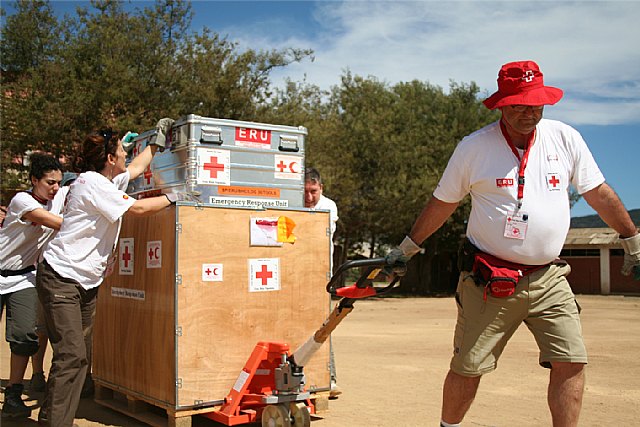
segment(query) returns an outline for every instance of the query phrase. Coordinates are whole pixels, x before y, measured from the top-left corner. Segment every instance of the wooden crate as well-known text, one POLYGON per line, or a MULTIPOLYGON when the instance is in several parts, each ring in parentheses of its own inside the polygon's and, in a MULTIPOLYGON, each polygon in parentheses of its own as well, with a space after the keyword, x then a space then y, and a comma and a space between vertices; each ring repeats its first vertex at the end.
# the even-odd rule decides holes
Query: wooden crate
MULTIPOLYGON (((329 213, 300 210, 256 210, 178 205, 146 218, 124 217, 117 256, 122 259, 125 253, 134 254, 124 267, 133 268, 132 275, 120 274, 119 267, 103 284, 99 293, 94 332, 93 377, 98 384, 130 395, 170 411, 220 405, 234 383, 256 343, 263 340, 288 342, 292 352, 319 327, 329 313, 330 299, 325 289, 330 269, 329 213), (289 217, 297 224, 293 231, 298 240, 293 244, 286 243, 281 247, 250 246, 250 218, 268 218, 281 216, 289 217), (261 292, 249 292, 249 259, 279 259, 280 290, 261 292), (203 281, 203 264, 223 264, 223 281, 203 281), (154 254, 161 241, 161 268, 147 268, 148 241, 154 254), (133 239, 133 249, 122 249, 122 241, 133 239)), ((305 367, 307 383, 312 391, 330 388, 328 341, 305 367)))

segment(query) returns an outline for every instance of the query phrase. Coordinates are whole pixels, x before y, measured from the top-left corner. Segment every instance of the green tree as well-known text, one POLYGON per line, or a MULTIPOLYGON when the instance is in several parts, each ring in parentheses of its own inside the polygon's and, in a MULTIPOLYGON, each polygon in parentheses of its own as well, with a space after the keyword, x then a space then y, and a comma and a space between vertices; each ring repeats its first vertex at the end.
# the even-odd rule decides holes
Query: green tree
MULTIPOLYGON (((2 32, 3 41, 2 88, 2 187, 7 187, 15 167, 8 168, 12 161, 29 150, 44 150, 59 155, 74 155, 78 144, 88 132, 107 125, 121 131, 151 129, 162 116, 175 118, 192 113, 215 117, 248 120, 256 119, 261 103, 271 96, 270 74, 275 69, 309 57, 312 51, 293 48, 260 52, 249 49, 241 51, 237 44, 226 40, 206 28, 200 34, 189 32, 192 16, 191 3, 183 0, 159 0, 149 6, 126 10, 121 0, 93 0, 88 7, 76 7, 76 14, 57 21, 47 1, 19 1, 2 32)), ((13 182, 19 182, 22 177, 16 177, 13 182)))

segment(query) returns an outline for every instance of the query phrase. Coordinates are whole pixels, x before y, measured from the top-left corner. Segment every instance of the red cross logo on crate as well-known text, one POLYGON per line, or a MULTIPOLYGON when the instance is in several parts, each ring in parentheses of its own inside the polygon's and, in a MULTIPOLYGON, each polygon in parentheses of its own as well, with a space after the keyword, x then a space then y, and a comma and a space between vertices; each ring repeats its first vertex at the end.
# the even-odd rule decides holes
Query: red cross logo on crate
POLYGON ((280 172, 285 172, 286 169, 288 169, 287 173, 288 172, 293 173, 297 173, 296 167, 297 163, 298 162, 291 162, 287 165, 284 161, 281 160, 277 165, 276 167, 278 168, 280 172))
POLYGON ((124 251, 122 255, 122 258, 124 262, 125 266, 125 268, 128 268, 129 266, 129 262, 131 259, 131 254, 129 251, 129 246, 125 246, 124 251))
POLYGON ((150 260, 157 259, 159 258, 158 253, 159 248, 155 247, 157 248, 150 248, 148 255, 150 260))
POLYGON ((148 166, 145 170, 143 175, 147 185, 150 185, 151 181, 151 179, 153 175, 151 171, 150 166, 148 166))
POLYGON ((209 171, 211 179, 212 178, 217 178, 218 171, 219 172, 223 172, 224 170, 224 164, 222 164, 218 163, 218 158, 213 156, 211 156, 209 162, 204 164, 203 166, 204 170, 209 171))
POLYGON ((273 273, 269 271, 268 270, 266 265, 262 265, 261 267, 261 271, 257 272, 256 273, 256 277, 257 279, 261 279, 263 287, 264 286, 266 286, 268 282, 268 279, 273 277, 273 273))

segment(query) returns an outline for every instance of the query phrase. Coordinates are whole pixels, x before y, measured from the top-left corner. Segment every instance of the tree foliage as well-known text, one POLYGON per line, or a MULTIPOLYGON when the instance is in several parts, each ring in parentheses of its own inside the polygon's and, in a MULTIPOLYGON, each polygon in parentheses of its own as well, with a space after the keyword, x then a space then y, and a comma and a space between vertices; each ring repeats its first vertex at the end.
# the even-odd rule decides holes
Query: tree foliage
MULTIPOLYGON (((189 33, 192 15, 191 4, 184 0, 157 0, 153 5, 130 10, 119 0, 92 0, 90 7, 76 7, 76 15, 56 19, 48 2, 19 0, 2 31, 2 187, 12 186, 8 165, 29 150, 44 150, 60 155, 73 155, 75 145, 89 132, 104 125, 125 131, 150 129, 160 117, 181 117, 188 114, 307 127, 306 163, 321 170, 326 194, 337 202, 341 216, 336 240, 349 251, 368 245, 371 255, 383 253, 386 247, 401 240, 431 195, 457 142, 470 133, 497 118, 479 102, 476 84, 450 83, 448 90, 417 80, 392 85, 376 78, 357 76, 346 70, 337 84, 326 91, 304 81, 286 81, 283 87, 272 87, 270 76, 275 69, 313 57, 310 50, 293 48, 267 51, 248 50, 207 28, 198 33, 189 33)), ((466 200, 442 229, 427 242, 431 254, 454 246, 463 230, 470 203, 466 200)))
POLYGON ((245 50, 206 28, 200 33, 189 33, 192 15, 190 2, 183 0, 158 0, 150 6, 128 10, 121 0, 92 0, 90 7, 77 7, 75 15, 58 20, 47 1, 20 0, 14 3, 15 13, 8 17, 2 31, 2 151, 0 159, 3 188, 17 185, 22 176, 10 173, 20 168, 20 159, 27 151, 40 150, 63 156, 73 156, 77 144, 87 133, 104 126, 120 130, 150 129, 162 117, 178 117, 193 113, 207 116, 249 120, 256 118, 258 106, 271 95, 269 75, 273 70, 307 58, 312 51, 294 48, 268 51, 245 50))

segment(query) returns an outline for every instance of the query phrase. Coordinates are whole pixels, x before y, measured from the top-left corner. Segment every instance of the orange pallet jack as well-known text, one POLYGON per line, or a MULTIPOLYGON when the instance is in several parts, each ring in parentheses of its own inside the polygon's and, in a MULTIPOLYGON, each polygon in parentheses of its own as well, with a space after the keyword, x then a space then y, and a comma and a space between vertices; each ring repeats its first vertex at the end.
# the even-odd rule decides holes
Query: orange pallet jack
POLYGON ((341 298, 323 324, 308 340, 291 354, 287 343, 260 341, 254 349, 219 411, 210 412, 201 415, 228 426, 246 424, 261 421, 262 427, 310 427, 310 414, 315 413, 315 409, 305 385, 303 367, 327 339, 340 322, 353 310, 353 305, 356 300, 386 293, 395 287, 399 279, 406 271, 406 264, 400 263, 390 266, 384 258, 350 261, 340 266, 327 285, 327 290, 330 294, 341 298), (337 287, 344 273, 351 268, 361 268, 363 271, 356 283, 347 287, 337 287), (373 281, 384 268, 389 282, 382 287, 375 287, 373 281))

